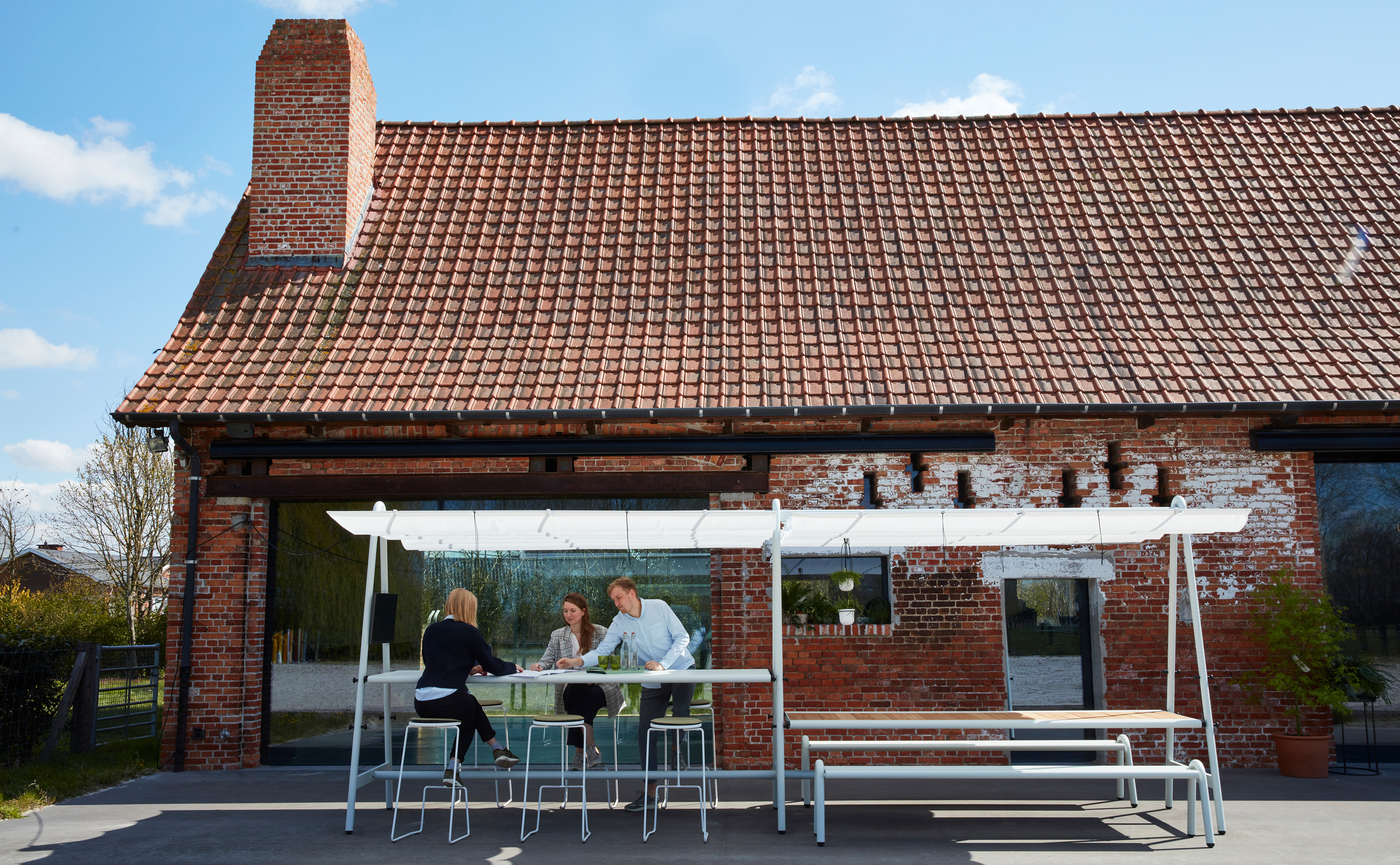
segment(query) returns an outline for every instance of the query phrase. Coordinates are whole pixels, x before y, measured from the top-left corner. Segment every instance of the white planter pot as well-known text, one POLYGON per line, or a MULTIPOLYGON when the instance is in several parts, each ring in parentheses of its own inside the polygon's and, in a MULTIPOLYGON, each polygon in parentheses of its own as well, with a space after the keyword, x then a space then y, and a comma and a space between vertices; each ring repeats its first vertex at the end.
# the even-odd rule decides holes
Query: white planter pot
POLYGON ((855 609, 842 609, 838 611, 839 623, 842 625, 853 625, 855 622, 855 609))

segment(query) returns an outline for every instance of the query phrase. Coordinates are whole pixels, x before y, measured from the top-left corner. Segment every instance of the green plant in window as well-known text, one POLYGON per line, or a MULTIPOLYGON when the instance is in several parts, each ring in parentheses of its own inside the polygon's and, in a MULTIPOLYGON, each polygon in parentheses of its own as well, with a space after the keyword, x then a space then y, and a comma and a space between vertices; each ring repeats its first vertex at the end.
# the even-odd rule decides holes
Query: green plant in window
POLYGON ((855 610, 860 609, 860 603, 854 594, 850 592, 846 592, 833 598, 833 603, 838 610, 843 609, 850 609, 855 610))
POLYGON ((838 617, 838 608, 832 601, 823 594, 814 592, 809 598, 807 605, 808 619, 808 624, 836 624, 838 617))
POLYGON ((804 580, 782 580, 781 587, 781 609, 784 616, 791 616, 807 612, 812 594, 812 587, 804 580))

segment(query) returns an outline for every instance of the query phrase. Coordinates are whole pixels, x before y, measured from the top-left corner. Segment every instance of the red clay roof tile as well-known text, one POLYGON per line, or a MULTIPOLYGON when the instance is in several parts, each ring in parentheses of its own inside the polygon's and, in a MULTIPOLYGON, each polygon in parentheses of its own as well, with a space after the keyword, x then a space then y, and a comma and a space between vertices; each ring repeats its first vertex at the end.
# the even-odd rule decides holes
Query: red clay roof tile
POLYGON ((656 121, 552 124, 379 124, 374 196, 349 266, 343 270, 246 267, 248 205, 240 203, 170 341, 119 410, 167 412, 580 409, 816 405, 1226 402, 1395 399, 1400 396, 1400 311, 1394 214, 1400 213, 1400 182, 1392 170, 1400 144, 1400 111, 1373 110, 974 119, 656 121), (1334 286, 1329 277, 1348 246, 1353 221, 1380 239, 1351 285, 1334 286))

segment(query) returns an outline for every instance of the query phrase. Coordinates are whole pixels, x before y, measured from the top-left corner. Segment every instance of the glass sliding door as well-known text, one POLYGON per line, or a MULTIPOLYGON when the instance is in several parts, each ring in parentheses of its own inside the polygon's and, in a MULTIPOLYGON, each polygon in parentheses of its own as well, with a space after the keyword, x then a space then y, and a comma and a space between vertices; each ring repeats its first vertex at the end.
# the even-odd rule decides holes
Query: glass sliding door
MULTIPOLYGON (((325 515, 328 510, 370 510, 371 502, 283 502, 275 507, 267 620, 268 650, 265 677, 264 763, 286 765, 348 765, 367 560, 367 539, 351 535, 325 515)), ((439 617, 447 594, 455 587, 469 588, 479 599, 478 625, 497 656, 527 666, 539 659, 553 630, 564 625, 559 607, 565 593, 580 592, 588 599, 592 621, 607 626, 616 614, 605 587, 619 576, 635 580, 643 597, 666 600, 691 636, 690 650, 701 667, 711 665, 710 558, 709 551, 417 552, 389 544, 390 592, 398 596, 391 660, 393 669, 418 670, 422 630, 439 617)), ((385 502, 390 510, 591 509, 643 510, 708 508, 708 497, 665 499, 512 499, 385 502)), ((500 699, 512 716, 553 711, 553 685, 472 686, 478 697, 500 699)), ((413 712, 412 686, 393 687, 393 711, 401 715, 413 712)), ((382 760, 382 736, 366 735, 364 759, 382 760)), ((368 731, 382 728, 378 693, 369 702, 368 731)), ((640 693, 629 693, 624 714, 635 715, 640 693)), ((370 655, 370 670, 379 671, 383 660, 376 645, 370 655)))

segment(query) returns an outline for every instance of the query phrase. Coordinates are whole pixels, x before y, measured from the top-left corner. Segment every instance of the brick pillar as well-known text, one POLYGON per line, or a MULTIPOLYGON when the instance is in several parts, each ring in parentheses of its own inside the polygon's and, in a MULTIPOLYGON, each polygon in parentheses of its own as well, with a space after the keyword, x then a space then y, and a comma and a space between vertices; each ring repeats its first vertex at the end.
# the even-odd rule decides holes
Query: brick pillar
MULTIPOLYGON (((262 675, 270 503, 264 499, 206 498, 201 499, 197 591, 194 616, 192 666, 185 766, 186 770, 252 768, 260 763, 263 688, 262 675), (236 516, 241 525, 232 528, 236 516)), ((174 750, 183 593, 185 589, 184 566, 177 560, 170 573, 165 681, 166 711, 161 752, 161 768, 170 768, 174 750)), ((172 548, 183 552, 189 524, 186 497, 175 495, 172 548)), ((187 489, 184 470, 177 469, 177 493, 187 489)))
POLYGON ((249 247, 249 265, 342 267, 351 255, 359 225, 373 191, 376 98, 362 42, 344 20, 277 20, 265 44, 256 66, 249 247))

